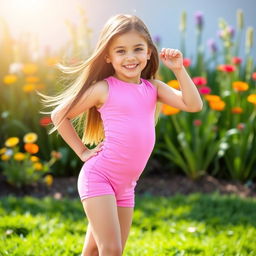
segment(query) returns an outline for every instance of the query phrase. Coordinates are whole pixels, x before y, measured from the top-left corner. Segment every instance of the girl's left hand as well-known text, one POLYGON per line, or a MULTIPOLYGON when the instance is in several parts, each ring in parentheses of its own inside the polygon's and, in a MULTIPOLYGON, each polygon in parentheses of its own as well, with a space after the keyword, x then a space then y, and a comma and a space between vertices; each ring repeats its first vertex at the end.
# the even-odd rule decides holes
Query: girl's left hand
POLYGON ((169 69, 174 70, 178 70, 182 68, 183 64, 183 56, 181 52, 177 49, 163 48, 162 49, 160 53, 160 58, 166 67, 167 66, 169 69))

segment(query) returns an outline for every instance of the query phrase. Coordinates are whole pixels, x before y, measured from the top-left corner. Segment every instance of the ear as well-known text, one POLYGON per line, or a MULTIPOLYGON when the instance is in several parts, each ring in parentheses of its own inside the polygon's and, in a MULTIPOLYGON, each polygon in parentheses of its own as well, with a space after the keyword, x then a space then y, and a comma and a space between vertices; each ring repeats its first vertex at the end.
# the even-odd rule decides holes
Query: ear
POLYGON ((151 56, 152 50, 150 49, 148 49, 147 58, 149 60, 151 56))
POLYGON ((107 54, 105 57, 105 61, 108 63, 110 63, 111 62, 109 57, 108 56, 107 54))

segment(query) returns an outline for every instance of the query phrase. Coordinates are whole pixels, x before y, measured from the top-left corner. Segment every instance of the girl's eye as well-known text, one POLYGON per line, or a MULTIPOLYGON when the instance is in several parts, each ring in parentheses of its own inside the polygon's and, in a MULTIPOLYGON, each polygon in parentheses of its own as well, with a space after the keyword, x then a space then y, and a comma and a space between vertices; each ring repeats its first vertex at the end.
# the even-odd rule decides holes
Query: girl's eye
POLYGON ((141 48, 137 48, 134 50, 139 51, 144 50, 141 48))
POLYGON ((125 51, 123 50, 118 50, 117 53, 123 53, 125 51))

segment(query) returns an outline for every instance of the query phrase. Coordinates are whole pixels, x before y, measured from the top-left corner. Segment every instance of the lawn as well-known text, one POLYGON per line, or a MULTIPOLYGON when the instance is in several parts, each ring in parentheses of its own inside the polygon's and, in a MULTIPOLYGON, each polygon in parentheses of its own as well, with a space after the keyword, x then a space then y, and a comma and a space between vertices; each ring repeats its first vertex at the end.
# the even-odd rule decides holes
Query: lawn
MULTIPOLYGON (((216 192, 208 195, 196 193, 187 196, 178 194, 168 198, 137 195, 132 228, 125 249, 124 255, 128 256, 159 255, 171 255, 175 256, 188 255, 226 256, 231 255, 237 256, 256 255, 256 198, 240 198, 234 195, 224 196, 216 192)), ((10 255, 14 256, 29 255, 47 255, 62 256, 73 255, 80 256, 86 231, 87 221, 80 200, 63 199, 59 200, 48 197, 41 199, 34 198, 29 196, 21 198, 9 197, 0 198, 0 255, 10 255)))

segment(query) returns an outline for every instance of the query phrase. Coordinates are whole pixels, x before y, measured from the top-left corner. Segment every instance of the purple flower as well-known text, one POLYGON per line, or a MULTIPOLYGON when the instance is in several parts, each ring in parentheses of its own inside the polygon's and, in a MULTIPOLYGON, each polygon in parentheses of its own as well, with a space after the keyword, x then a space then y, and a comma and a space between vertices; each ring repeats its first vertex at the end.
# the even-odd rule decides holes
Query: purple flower
POLYGON ((215 39, 209 39, 207 42, 207 44, 211 51, 215 53, 217 50, 217 46, 215 41, 213 40, 215 39))
POLYGON ((155 44, 160 45, 161 41, 161 37, 158 35, 157 35, 153 37, 153 40, 155 44))
POLYGON ((198 10, 195 14, 196 25, 197 25, 199 29, 202 29, 203 25, 203 13, 199 11, 198 10))
POLYGON ((235 33, 235 29, 231 26, 229 26, 228 29, 229 35, 230 33, 231 38, 233 38, 235 33))

